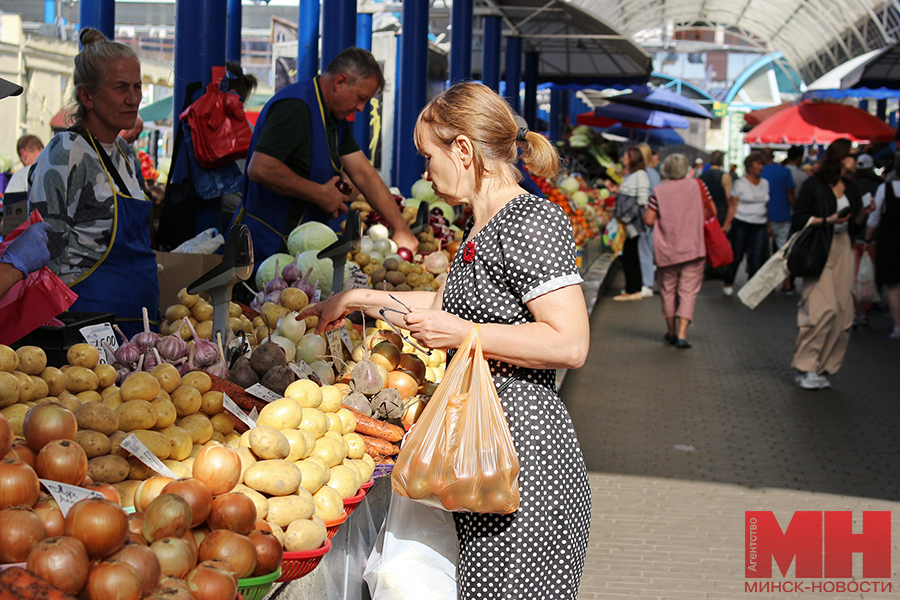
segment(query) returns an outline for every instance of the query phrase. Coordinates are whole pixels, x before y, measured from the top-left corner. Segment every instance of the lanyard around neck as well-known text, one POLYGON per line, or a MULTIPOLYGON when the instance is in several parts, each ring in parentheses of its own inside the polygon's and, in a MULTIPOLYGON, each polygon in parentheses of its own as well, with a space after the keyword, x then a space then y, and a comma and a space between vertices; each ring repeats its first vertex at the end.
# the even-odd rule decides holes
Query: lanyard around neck
POLYGON ((328 146, 328 153, 330 161, 334 169, 339 173, 343 171, 343 165, 338 153, 338 148, 337 131, 335 130, 335 150, 333 155, 330 142, 328 139, 328 129, 325 118, 325 112, 326 108, 323 101, 319 85, 319 77, 314 78, 314 87, 316 92, 319 108, 319 112, 328 146), (337 157, 337 163, 335 163, 335 157, 337 157))

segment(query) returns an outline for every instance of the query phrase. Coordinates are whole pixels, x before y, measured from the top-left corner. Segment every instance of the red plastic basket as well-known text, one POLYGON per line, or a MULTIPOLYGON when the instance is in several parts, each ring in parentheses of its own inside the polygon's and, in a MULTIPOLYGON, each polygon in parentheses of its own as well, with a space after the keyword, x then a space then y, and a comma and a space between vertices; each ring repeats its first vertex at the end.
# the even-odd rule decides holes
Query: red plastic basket
POLYGON ((345 510, 340 517, 331 521, 324 522, 327 530, 327 537, 330 541, 337 532, 341 524, 343 524, 346 520, 349 515, 346 510, 345 510))
POLYGON ((295 552, 283 552, 282 573, 277 582, 286 582, 295 580, 305 576, 314 570, 318 565, 322 559, 330 550, 332 546, 331 540, 327 538, 325 542, 320 548, 311 551, 295 552))
POLYGON ((359 489, 357 494, 353 497, 345 499, 343 501, 345 507, 345 511, 348 517, 356 510, 359 505, 363 500, 366 494, 365 490, 359 489))
POLYGON ((361 485, 361 489, 366 492, 374 485, 374 478, 369 478, 371 479, 361 485))

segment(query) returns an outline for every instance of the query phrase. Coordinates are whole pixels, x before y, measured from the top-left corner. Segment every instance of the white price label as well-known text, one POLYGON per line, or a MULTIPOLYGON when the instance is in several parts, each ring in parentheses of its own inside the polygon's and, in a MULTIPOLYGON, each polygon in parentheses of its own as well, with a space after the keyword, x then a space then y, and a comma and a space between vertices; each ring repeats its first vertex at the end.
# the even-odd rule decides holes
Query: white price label
POLYGON ((250 428, 254 428, 256 425, 255 420, 252 420, 229 396, 223 393, 223 407, 227 410, 250 428))
POLYGON ((320 289, 316 289, 314 293, 314 298, 317 303, 321 300, 321 291, 320 289))
POLYGON ((72 485, 45 479, 40 479, 41 484, 46 488, 57 503, 63 515, 66 516, 70 508, 79 501, 88 498, 105 498, 101 493, 72 485))
POLYGON ((267 402, 272 402, 280 399, 284 397, 258 383, 250 387, 246 388, 246 391, 256 397, 267 402))
POLYGON ((309 379, 321 386, 323 382, 316 372, 311 369, 311 367, 302 360, 299 360, 295 363, 288 363, 289 366, 298 377, 302 379, 309 379))
POLYGON ((340 336, 342 341, 348 352, 352 354, 354 347, 348 330, 345 326, 340 329, 340 336))
POLYGON ((129 452, 161 476, 178 479, 178 476, 170 469, 157 457, 132 433, 121 442, 120 446, 129 452))
POLYGON ((359 267, 352 263, 351 262, 349 267, 350 273, 348 280, 345 286, 345 289, 353 289, 368 288, 368 276, 359 267))
POLYGON ((333 365, 337 360, 342 362, 343 354, 339 330, 332 330, 325 333, 328 343, 331 356, 330 356, 329 360, 333 365))
POLYGON ((110 364, 114 359, 114 357, 108 357, 106 349, 103 343, 105 341, 114 351, 118 349, 119 345, 113 329, 108 322, 84 327, 79 330, 87 343, 98 349, 100 358, 100 364, 110 364))
POLYGON ((254 427, 258 419, 259 413, 258 409, 254 406, 251 410, 249 414, 249 418, 254 422, 254 427))

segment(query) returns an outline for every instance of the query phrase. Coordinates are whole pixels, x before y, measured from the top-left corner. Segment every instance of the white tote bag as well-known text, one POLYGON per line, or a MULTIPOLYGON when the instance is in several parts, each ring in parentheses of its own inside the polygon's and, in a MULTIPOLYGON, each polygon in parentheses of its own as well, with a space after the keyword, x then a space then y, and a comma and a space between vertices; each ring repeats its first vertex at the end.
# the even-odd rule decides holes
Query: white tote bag
POLYGON ((770 293, 783 283, 790 274, 787 264, 787 258, 793 244, 803 230, 810 226, 811 218, 801 231, 795 232, 781 248, 773 254, 745 285, 737 293, 738 298, 751 309, 755 309, 770 293))
POLYGON ((458 542, 452 513, 430 507, 392 492, 389 511, 376 543, 368 559, 363 577, 368 585, 372 600, 457 600, 456 569, 458 558, 458 542))

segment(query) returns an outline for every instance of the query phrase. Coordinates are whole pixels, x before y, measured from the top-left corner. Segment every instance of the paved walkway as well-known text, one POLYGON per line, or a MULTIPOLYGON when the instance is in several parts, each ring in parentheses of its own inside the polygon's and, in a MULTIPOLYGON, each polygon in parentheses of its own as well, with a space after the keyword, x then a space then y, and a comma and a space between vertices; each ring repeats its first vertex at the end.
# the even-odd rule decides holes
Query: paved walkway
MULTIPOLYGON (((719 282, 706 282, 696 307, 696 324, 688 334, 695 348, 681 352, 661 342, 664 329, 657 297, 627 304, 610 301, 622 284, 617 274, 592 311, 592 349, 585 367, 567 374, 561 393, 573 417, 592 478, 593 518, 586 568, 578 599, 614 599, 855 598, 900 599, 897 542, 900 537, 900 409, 900 343, 886 339, 890 320, 886 314, 874 314, 870 327, 854 331, 842 370, 832 378, 832 390, 812 392, 797 389, 789 366, 796 332, 796 297, 772 296, 753 312, 734 298, 723 298, 719 282), (748 510, 772 510, 784 528, 795 510, 852 511, 858 533, 863 510, 893 510, 892 593, 745 593, 744 564, 744 512, 748 510)), ((863 571, 855 564, 857 581, 863 571)))

